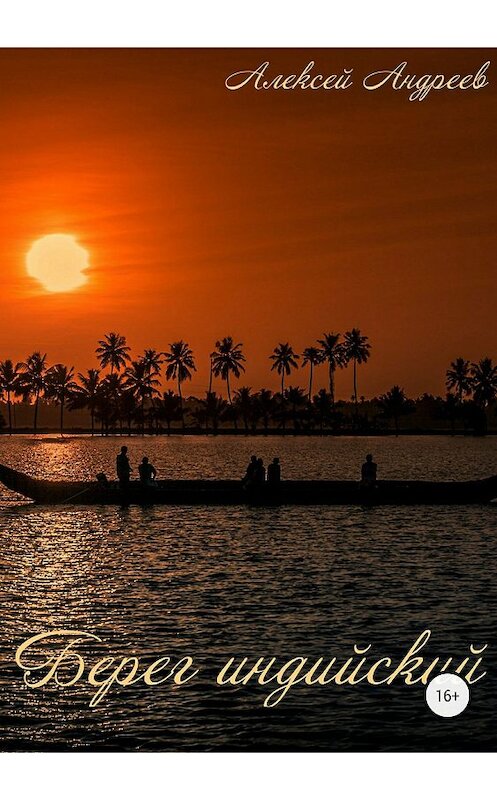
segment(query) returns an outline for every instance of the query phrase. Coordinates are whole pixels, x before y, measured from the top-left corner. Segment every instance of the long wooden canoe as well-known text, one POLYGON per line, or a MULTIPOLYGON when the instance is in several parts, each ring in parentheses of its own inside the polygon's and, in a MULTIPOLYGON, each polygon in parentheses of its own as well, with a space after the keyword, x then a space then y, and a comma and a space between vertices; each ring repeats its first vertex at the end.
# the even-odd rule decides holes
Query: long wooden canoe
POLYGON ((244 504, 267 505, 449 505, 486 504, 497 498, 497 476, 479 480, 456 482, 393 480, 378 481, 376 487, 366 490, 356 481, 294 480, 283 481, 276 486, 267 485, 250 489, 244 488, 239 480, 167 480, 159 482, 157 488, 148 488, 133 480, 125 492, 114 481, 105 485, 98 482, 72 481, 53 481, 37 479, 0 464, 0 481, 9 489, 40 504, 107 505, 156 504, 213 505, 237 505, 244 504))

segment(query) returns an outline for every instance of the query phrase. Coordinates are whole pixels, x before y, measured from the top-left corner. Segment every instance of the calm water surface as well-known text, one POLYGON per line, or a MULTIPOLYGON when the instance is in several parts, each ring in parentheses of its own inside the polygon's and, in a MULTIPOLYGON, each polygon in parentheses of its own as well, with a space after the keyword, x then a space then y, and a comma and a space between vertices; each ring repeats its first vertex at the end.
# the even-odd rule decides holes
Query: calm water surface
MULTIPOLYGON (((0 746, 4 749, 250 750, 406 750, 496 750, 495 662, 497 530, 497 507, 453 508, 190 508, 36 507, 2 490, 0 494, 0 657, 0 746), (401 655, 425 627, 434 631, 426 655, 465 657, 470 643, 489 643, 486 678, 474 686, 468 710, 453 720, 438 719, 426 708, 422 686, 295 687, 276 709, 263 709, 262 702, 268 691, 254 686, 231 689, 215 687, 215 674, 230 656, 276 656, 280 663, 295 656, 349 658, 353 644, 370 644, 377 657, 401 655), (160 656, 194 655, 200 674, 186 686, 115 688, 97 709, 89 710, 90 686, 28 690, 13 659, 17 646, 30 635, 54 628, 75 628, 98 634, 104 642, 97 656, 140 654, 145 666, 160 656)), ((266 460, 279 454, 285 477, 356 477, 365 452, 372 449, 383 477, 461 479, 497 473, 496 440, 431 437, 381 438, 266 439, 175 437, 126 441, 133 464, 147 453, 163 477, 229 477, 242 474, 253 449, 266 460)), ((91 478, 102 469, 111 475, 121 439, 69 439, 62 444, 51 439, 0 439, 0 461, 39 476, 91 478)))

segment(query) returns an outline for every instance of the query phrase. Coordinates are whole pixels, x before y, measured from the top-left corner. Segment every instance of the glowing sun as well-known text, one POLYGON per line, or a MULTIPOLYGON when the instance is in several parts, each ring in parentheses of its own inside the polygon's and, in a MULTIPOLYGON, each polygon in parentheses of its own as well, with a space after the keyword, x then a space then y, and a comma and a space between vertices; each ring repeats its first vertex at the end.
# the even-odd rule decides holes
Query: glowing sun
POLYGON ((26 257, 27 273, 40 282, 47 292, 67 292, 75 289, 85 284, 88 279, 85 272, 89 265, 89 252, 78 244, 74 236, 66 234, 50 234, 34 241, 26 257))

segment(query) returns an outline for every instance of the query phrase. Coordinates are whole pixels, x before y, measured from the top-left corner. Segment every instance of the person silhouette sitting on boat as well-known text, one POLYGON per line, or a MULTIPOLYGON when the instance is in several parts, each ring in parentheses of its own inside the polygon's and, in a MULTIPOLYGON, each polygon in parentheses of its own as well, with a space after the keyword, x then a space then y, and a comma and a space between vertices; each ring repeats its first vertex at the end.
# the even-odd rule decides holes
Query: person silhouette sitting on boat
POLYGON ((121 450, 116 459, 116 468, 120 489, 126 489, 129 485, 131 471, 132 471, 127 454, 128 448, 122 445, 121 450))
POLYGON ((157 472, 155 468, 149 461, 148 457, 144 456, 139 467, 139 471, 140 479, 141 483, 147 486, 156 486, 156 478, 157 472))
POLYGON ((254 476, 254 480, 253 482, 257 485, 261 485, 265 483, 266 477, 266 470, 264 466, 263 459, 258 457, 256 465, 254 476))
POLYGON ((363 487, 370 488, 376 486, 377 476, 377 464, 373 460, 372 454, 368 454, 366 457, 366 460, 362 466, 361 473, 361 484, 363 487))
POLYGON ((272 462, 268 465, 267 472, 267 479, 268 483, 273 484, 279 483, 281 479, 281 469, 280 465, 279 458, 274 458, 272 462))
POLYGON ((250 485, 253 481, 257 466, 257 460, 258 460, 256 455, 252 455, 249 464, 248 464, 244 478, 242 480, 243 485, 250 485))

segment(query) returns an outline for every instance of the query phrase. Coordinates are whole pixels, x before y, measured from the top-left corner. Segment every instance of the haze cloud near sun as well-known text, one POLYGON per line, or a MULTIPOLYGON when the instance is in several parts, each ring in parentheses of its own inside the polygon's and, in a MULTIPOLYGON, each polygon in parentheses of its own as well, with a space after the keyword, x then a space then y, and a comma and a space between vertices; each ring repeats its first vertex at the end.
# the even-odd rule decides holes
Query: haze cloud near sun
MULTIPOLYGON (((369 93, 353 87, 345 94, 230 92, 223 87, 226 76, 241 68, 240 51, 9 50, 1 52, 2 104, 0 111, 0 240, 4 290, 0 297, 1 357, 22 360, 36 348, 80 370, 95 365, 95 341, 110 329, 124 333, 136 354, 146 347, 165 349, 169 342, 184 338, 196 353, 198 370, 189 388, 195 394, 208 388, 209 354, 217 338, 229 335, 244 343, 248 369, 242 383, 253 388, 278 388, 268 357, 277 343, 290 341, 297 353, 327 332, 359 327, 372 343, 372 357, 361 373, 361 394, 376 395, 398 382, 411 396, 424 391, 442 392, 447 364, 460 355, 473 360, 497 352, 497 334, 494 323, 496 227, 495 204, 497 105, 493 80, 485 92, 440 93, 419 104, 405 103, 395 92, 369 93), (33 242, 56 243, 52 235, 66 235, 67 255, 50 250, 50 259, 32 252, 33 242), (30 275, 26 271, 26 253, 31 250, 30 275)), ((469 72, 481 62, 481 51, 384 51, 243 51, 243 64, 258 64, 270 57, 275 70, 287 74, 313 59, 324 73, 352 60, 357 75, 407 59, 413 72, 469 72)), ((350 374, 337 374, 338 396, 351 397, 350 374)), ((326 369, 317 368, 317 385, 326 385, 326 369)))

